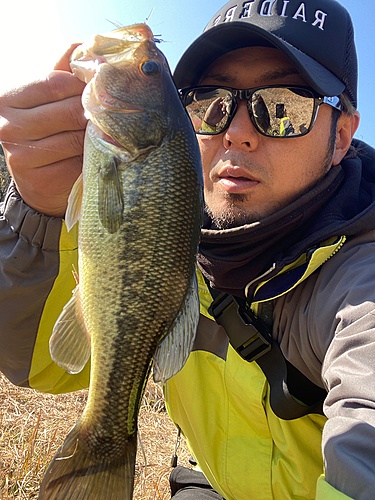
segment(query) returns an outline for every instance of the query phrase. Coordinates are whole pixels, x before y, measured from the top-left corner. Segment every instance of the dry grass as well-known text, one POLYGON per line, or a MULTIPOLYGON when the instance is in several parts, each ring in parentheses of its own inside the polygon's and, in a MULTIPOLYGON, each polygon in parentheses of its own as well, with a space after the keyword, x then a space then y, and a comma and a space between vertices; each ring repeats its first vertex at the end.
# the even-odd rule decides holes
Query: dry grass
MULTIPOLYGON (((13 386, 0 372, 0 500, 37 499, 40 483, 47 468, 55 453, 70 429, 75 423, 84 409, 87 398, 87 390, 74 393, 55 396, 13 386)), ((137 457, 134 500, 165 500, 170 498, 168 477, 171 470, 170 462, 174 449, 176 437, 176 429, 166 413, 161 388, 149 381, 139 417, 139 428, 147 464, 139 446, 137 457)), ((189 453, 183 439, 178 453, 180 465, 188 465, 189 453)))
POLYGON ((4 198, 6 191, 10 181, 10 175, 7 168, 5 160, 3 151, 1 145, 0 146, 0 202, 4 198))

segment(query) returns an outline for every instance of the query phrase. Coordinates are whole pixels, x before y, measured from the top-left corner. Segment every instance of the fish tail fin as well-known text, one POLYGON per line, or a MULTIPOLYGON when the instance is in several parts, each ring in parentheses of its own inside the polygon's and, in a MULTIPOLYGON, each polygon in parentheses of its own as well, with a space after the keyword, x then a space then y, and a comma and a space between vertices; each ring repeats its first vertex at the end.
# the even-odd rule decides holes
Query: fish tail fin
POLYGON ((69 434, 55 456, 46 473, 42 482, 39 494, 38 500, 131 500, 133 493, 134 476, 137 441, 136 433, 128 439, 125 451, 120 458, 112 460, 95 457, 88 449, 84 447, 80 438, 80 432, 79 425, 76 425, 69 434))

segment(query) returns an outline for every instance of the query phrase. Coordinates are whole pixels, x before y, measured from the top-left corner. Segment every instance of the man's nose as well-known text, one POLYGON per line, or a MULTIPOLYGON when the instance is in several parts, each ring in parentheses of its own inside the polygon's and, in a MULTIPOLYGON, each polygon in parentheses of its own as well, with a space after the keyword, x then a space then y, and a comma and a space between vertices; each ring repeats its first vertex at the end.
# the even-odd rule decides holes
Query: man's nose
POLYGON ((258 147, 261 136, 255 128, 250 118, 250 117, 246 101, 240 100, 238 104, 236 112, 229 126, 224 135, 223 140, 224 148, 229 149, 235 147, 252 151, 258 147))

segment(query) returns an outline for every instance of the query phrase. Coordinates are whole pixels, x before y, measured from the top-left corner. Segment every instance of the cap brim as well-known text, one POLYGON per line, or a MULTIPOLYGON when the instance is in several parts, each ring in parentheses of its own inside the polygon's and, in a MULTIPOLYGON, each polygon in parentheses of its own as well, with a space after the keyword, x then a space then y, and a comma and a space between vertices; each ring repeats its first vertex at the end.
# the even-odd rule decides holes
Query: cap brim
POLYGON ((345 84, 330 71, 312 58, 273 34, 257 26, 234 21, 230 23, 218 25, 205 32, 190 45, 179 61, 174 72, 174 79, 178 88, 184 88, 197 85, 200 79, 209 65, 220 56, 230 51, 249 46, 267 46, 276 47, 285 54, 309 85, 320 94, 326 96, 337 96, 345 90, 345 84))

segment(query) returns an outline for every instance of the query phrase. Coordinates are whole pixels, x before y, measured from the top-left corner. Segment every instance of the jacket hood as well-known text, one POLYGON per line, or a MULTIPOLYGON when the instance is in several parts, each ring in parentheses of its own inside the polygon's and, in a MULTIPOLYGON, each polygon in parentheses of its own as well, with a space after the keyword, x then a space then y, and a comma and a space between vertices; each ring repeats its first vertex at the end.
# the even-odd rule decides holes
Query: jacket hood
POLYGON ((301 253, 333 236, 352 236, 362 234, 375 229, 375 151, 372 147, 361 141, 355 139, 352 143, 352 157, 347 156, 341 163, 345 175, 343 183, 336 193, 317 215, 312 225, 302 240, 291 247, 283 257, 285 264, 293 262, 301 253))

